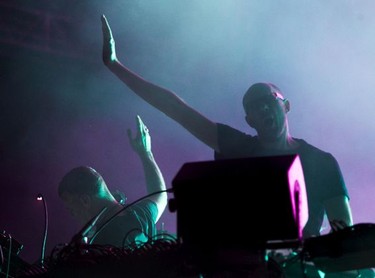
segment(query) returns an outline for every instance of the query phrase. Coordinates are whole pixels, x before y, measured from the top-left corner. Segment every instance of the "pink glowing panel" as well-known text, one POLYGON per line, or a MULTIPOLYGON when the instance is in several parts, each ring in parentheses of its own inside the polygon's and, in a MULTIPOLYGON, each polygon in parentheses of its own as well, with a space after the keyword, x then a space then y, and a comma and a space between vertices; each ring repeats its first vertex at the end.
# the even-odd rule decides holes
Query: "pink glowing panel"
POLYGON ((302 238, 302 231, 308 220, 308 204, 305 184, 304 175, 300 159, 298 155, 297 155, 292 163, 288 172, 288 178, 290 190, 289 189, 290 194, 290 198, 292 206, 292 209, 298 228, 299 237, 302 238))

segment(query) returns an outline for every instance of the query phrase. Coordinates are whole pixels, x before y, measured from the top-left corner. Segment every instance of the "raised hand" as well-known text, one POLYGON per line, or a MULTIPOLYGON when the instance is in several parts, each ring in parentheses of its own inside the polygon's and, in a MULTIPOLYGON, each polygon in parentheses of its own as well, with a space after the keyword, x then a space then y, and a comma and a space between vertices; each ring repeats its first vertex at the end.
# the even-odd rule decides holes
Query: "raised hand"
POLYGON ((112 64, 117 61, 116 51, 115 46, 115 42, 113 38, 112 32, 107 19, 106 19, 105 15, 102 15, 101 18, 102 23, 103 41, 103 48, 102 57, 104 64, 108 66, 112 64))
POLYGON ((344 229, 345 228, 349 226, 343 221, 341 220, 333 220, 329 222, 331 227, 331 231, 333 232, 344 229))
POLYGON ((136 120, 137 118, 137 133, 135 137, 133 138, 131 129, 128 129, 128 135, 130 143, 134 151, 136 151, 139 155, 146 154, 151 154, 151 138, 147 127, 143 122, 140 117, 140 116, 137 115, 136 120))

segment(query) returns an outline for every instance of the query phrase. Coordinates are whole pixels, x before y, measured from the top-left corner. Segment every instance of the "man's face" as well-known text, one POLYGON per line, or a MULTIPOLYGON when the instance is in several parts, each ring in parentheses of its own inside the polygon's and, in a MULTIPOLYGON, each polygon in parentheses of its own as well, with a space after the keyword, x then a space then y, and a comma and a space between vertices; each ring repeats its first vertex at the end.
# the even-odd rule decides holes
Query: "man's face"
POLYGON ((90 210, 90 205, 88 199, 86 199, 90 197, 86 196, 80 195, 64 192, 61 197, 62 200, 66 208, 76 220, 77 220, 82 224, 86 224, 91 218, 90 210))
POLYGON ((247 104, 246 109, 247 114, 246 119, 250 126, 257 130, 259 137, 265 140, 270 141, 276 140, 286 131, 287 121, 286 114, 288 110, 287 104, 287 100, 283 98, 280 94, 274 92, 268 91, 270 92, 259 92, 253 94, 247 104))

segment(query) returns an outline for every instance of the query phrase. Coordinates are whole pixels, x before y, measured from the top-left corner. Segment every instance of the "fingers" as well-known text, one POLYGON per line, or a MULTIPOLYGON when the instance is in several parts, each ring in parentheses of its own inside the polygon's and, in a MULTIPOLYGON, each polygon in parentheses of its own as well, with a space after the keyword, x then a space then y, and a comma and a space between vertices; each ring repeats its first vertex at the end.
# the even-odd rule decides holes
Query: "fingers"
POLYGON ((139 115, 137 115, 136 118, 138 128, 140 129, 140 127, 141 127, 143 123, 139 115))
POLYGON ((127 134, 130 140, 132 141, 136 141, 140 139, 141 138, 148 138, 149 136, 149 131, 147 127, 143 122, 139 115, 136 116, 137 126, 137 133, 135 137, 136 138, 133 138, 131 129, 127 129, 127 134))
POLYGON ((106 15, 102 15, 101 19, 102 23, 102 27, 103 37, 104 40, 103 43, 109 43, 111 46, 111 48, 114 47, 115 41, 114 41, 112 32, 110 26, 106 17, 104 16, 106 15))
POLYGON ((107 18, 106 19, 105 15, 103 15, 101 16, 102 26, 103 33, 105 40, 111 41, 110 40, 112 39, 113 39, 113 38, 110 26, 109 25, 107 18))
POLYGON ((108 29, 107 25, 108 27, 108 22, 105 16, 103 15, 101 16, 102 28, 103 32, 104 32, 108 29))
POLYGON ((113 38, 112 32, 107 19, 104 14, 101 17, 102 26, 103 40, 103 46, 102 59, 104 63, 106 66, 110 66, 116 62, 117 60, 115 45, 115 42, 113 38))
POLYGON ((148 133, 149 131, 147 127, 143 122, 139 115, 137 115, 137 121, 138 129, 141 133, 142 134, 148 133))
POLYGON ((340 220, 333 220, 329 222, 331 223, 330 224, 333 231, 337 231, 345 228, 348 226, 344 221, 340 220))
POLYGON ((107 30, 109 26, 109 25, 108 21, 104 14, 101 16, 102 26, 102 27, 106 27, 107 30))
POLYGON ((149 131, 147 127, 143 122, 139 115, 137 115, 136 118, 137 129, 136 130, 136 134, 134 138, 133 139, 131 131, 132 130, 128 129, 128 135, 132 148, 139 154, 143 156, 143 155, 147 155, 151 153, 151 138, 149 134, 149 131))
POLYGON ((104 14, 103 15, 102 13, 101 18, 102 23, 107 22, 107 20, 104 14))

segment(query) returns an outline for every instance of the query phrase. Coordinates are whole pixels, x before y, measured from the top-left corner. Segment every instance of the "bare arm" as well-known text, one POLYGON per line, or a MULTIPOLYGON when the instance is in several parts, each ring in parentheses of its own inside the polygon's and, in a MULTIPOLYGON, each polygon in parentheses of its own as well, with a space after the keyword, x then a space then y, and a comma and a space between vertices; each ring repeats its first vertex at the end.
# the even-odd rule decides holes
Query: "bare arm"
MULTIPOLYGON (((141 160, 143 167, 146 181, 146 185, 147 193, 149 194, 160 191, 166 190, 164 178, 154 158, 151 148, 151 138, 148 129, 144 124, 139 116, 137 116, 137 133, 134 139, 132 136, 132 133, 130 129, 128 129, 128 135, 130 143, 134 151, 137 153, 141 160)), ((156 194, 149 197, 149 198, 156 203, 158 210, 158 215, 156 221, 160 218, 166 207, 167 203, 167 192, 156 194)))
POLYGON ((102 20, 103 42, 103 62, 124 84, 136 94, 150 104, 177 122, 197 138, 210 147, 218 152, 217 128, 216 123, 213 122, 188 105, 185 101, 169 90, 161 87, 150 82, 133 72, 121 63, 117 58, 115 47, 115 42, 108 22, 104 14, 101 19, 102 20))
POLYGON ((344 228, 348 226, 352 226, 353 224, 352 214, 351 209, 348 198, 345 196, 337 196, 339 197, 332 198, 326 201, 325 201, 324 205, 326 209, 327 216, 331 226, 332 231, 336 231, 344 228))

